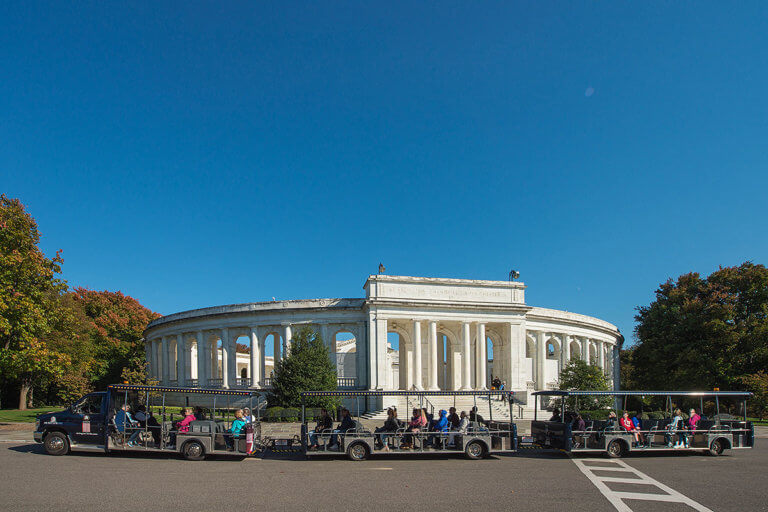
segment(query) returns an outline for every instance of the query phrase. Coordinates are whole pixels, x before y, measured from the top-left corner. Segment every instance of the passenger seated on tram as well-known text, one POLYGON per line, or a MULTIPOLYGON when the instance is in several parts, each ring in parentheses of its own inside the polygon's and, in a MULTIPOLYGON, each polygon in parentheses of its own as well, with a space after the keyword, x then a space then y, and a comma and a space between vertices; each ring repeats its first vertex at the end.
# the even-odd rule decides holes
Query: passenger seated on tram
POLYGON ((239 409, 234 412, 235 417, 229 430, 231 436, 225 436, 225 442, 230 450, 234 449, 234 440, 239 438, 241 431, 246 424, 244 417, 243 409, 239 409))
POLYGON ((473 406, 471 410, 470 411, 469 418, 470 422, 477 422, 482 424, 486 423, 483 417, 476 411, 478 411, 477 406, 473 406))
POLYGON ((695 432, 697 424, 701 419, 700 415, 696 413, 696 410, 692 408, 689 412, 688 427, 692 432, 695 432))
POLYGON ((131 435, 127 443, 128 446, 134 446, 135 439, 140 435, 141 430, 136 428, 138 424, 130 414, 130 405, 126 403, 122 405, 120 410, 117 413, 115 417, 115 424, 117 431, 124 434, 131 430, 135 429, 131 435))
POLYGON ((562 421, 560 413, 560 411, 557 407, 553 410, 553 414, 552 417, 548 420, 551 422, 560 422, 562 421))
POLYGON ((146 408, 144 405, 140 405, 136 408, 136 412, 134 418, 137 422, 139 427, 144 428, 146 427, 147 416, 146 412, 146 408))
POLYGON ((582 432, 586 430, 586 426, 585 422, 580 413, 576 412, 573 420, 572 427, 572 431, 582 432))
POLYGON ((321 408, 316 426, 313 431, 309 431, 310 450, 314 450, 318 448, 317 434, 330 431, 332 430, 333 422, 326 408, 321 408))
POLYGON ((665 438, 667 442, 667 446, 673 448, 688 448, 689 445, 687 436, 684 430, 685 426, 682 416, 682 412, 679 408, 675 410, 675 415, 674 417, 668 426, 667 433, 665 433, 665 438), (673 446, 673 436, 676 433, 678 437, 677 441, 673 446))
POLYGON ((243 418, 246 423, 253 423, 256 421, 256 417, 252 414, 250 409, 248 408, 243 408, 243 418))
POLYGON ((175 431, 170 432, 170 444, 169 448, 175 447, 176 441, 176 433, 185 433, 189 432, 189 425, 191 422, 196 420, 196 418, 193 414, 193 410, 189 407, 185 407, 180 410, 180 412, 183 417, 183 419, 175 423, 175 431))
MULTIPOLYGON (((436 432, 448 432, 450 428, 450 424, 448 420, 447 413, 445 410, 439 410, 439 417, 437 421, 435 421, 430 430, 436 432)), ((428 439, 427 444, 433 446, 438 437, 437 435, 430 435, 428 439)))
POLYGON ((643 435, 639 431, 635 424, 629 416, 628 412, 624 410, 620 423, 621 427, 627 432, 634 434, 635 442, 635 446, 639 445, 640 443, 644 443, 644 439, 643 435))
POLYGON ((610 411, 606 422, 605 429, 608 430, 614 430, 616 429, 617 421, 617 417, 615 412, 614 411, 610 411))
POLYGON ((423 409, 415 408, 413 410, 413 415, 408 425, 407 432, 411 433, 410 437, 401 446, 402 449, 409 449, 413 447, 413 443, 414 433, 420 432, 426 428, 427 424, 427 419, 423 409))
POLYGON ((457 414, 455 406, 449 408, 448 420, 451 425, 451 429, 457 429, 461 421, 461 417, 457 414))
POLYGON ((387 418, 383 426, 375 429, 375 435, 377 446, 388 451, 388 447, 384 439, 385 433, 395 433, 400 427, 400 423, 397 418, 396 410, 392 408, 388 408, 387 413, 387 418))
POLYGON ((206 417, 203 411, 202 407, 198 406, 195 409, 194 415, 196 419, 196 420, 201 421, 206 420, 206 417))
POLYGON ((434 419, 434 416, 428 412, 426 408, 422 408, 421 411, 422 409, 423 414, 427 421, 427 425, 430 429, 433 425, 434 419))
POLYGON ((457 435, 462 434, 466 434, 469 426, 470 421, 466 411, 462 411, 460 415, 460 421, 459 425, 457 429, 449 433, 448 438, 447 447, 455 447, 455 439, 457 435))
POLYGON ((147 419, 147 426, 153 438, 153 440, 156 446, 159 447, 161 442, 161 425, 157 420, 151 410, 147 419))
POLYGON ((342 420, 338 428, 334 430, 328 447, 330 449, 337 449, 339 446, 339 435, 344 433, 355 428, 355 421, 351 418, 350 411, 346 408, 342 408, 341 411, 342 416, 342 420))

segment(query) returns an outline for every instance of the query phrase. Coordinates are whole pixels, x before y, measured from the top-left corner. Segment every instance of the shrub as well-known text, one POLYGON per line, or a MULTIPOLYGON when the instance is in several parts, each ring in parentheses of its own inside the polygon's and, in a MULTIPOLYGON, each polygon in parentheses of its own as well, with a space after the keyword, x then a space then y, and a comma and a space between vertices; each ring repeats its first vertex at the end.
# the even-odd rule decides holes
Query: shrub
POLYGON ((283 420, 281 421, 294 422, 298 421, 300 414, 300 410, 293 408, 286 408, 282 410, 281 418, 283 420))
POLYGON ((266 409, 264 416, 265 421, 272 422, 276 422, 281 420, 282 413, 283 411, 283 407, 276 406, 274 407, 270 407, 266 409))

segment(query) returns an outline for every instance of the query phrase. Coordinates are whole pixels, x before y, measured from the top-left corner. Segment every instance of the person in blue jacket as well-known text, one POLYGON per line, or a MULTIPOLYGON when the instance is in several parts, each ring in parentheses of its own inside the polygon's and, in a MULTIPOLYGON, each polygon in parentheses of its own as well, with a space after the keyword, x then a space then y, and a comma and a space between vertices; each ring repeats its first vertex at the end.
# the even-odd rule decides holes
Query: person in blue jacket
MULTIPOLYGON (((432 431, 437 432, 448 432, 450 429, 450 423, 447 416, 447 411, 443 410, 439 410, 439 418, 435 421, 433 426, 432 431)), ((433 445, 438 436, 433 434, 429 436, 428 445, 433 445)))

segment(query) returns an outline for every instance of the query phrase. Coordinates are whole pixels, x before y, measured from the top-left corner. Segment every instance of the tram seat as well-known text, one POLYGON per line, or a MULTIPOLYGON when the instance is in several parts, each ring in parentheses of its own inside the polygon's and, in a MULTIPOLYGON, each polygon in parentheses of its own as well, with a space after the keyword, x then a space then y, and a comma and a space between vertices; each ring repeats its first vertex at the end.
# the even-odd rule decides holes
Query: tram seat
POLYGON ((189 432, 192 433, 201 434, 205 433, 208 434, 218 432, 220 432, 220 427, 216 422, 209 420, 196 420, 189 423, 189 432))
POLYGON ((485 425, 480 422, 476 421, 471 421, 468 428, 468 432, 479 432, 488 431, 487 427, 485 427, 485 425))
POLYGON ((351 432, 358 433, 365 433, 370 434, 370 431, 369 431, 363 426, 361 422, 360 422, 356 420, 354 422, 354 428, 350 430, 351 432))

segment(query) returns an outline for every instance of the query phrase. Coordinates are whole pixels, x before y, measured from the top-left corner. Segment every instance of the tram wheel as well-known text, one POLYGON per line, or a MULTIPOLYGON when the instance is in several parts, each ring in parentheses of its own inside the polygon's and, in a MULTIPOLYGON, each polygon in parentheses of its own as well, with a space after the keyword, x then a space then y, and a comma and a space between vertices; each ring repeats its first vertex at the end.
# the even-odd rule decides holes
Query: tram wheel
POLYGON ((722 454, 724 450, 723 444, 721 440, 717 439, 711 443, 708 451, 710 455, 714 456, 718 456, 722 454))
POLYGON ((50 432, 45 439, 44 446, 48 454, 56 456, 66 455, 69 451, 69 442, 66 435, 60 432, 50 432))
POLYGON ((347 450, 347 454, 350 459, 354 461, 360 461, 364 460, 368 457, 369 453, 368 447, 363 443, 360 442, 356 443, 352 443, 347 450))
POLYGON ((200 442, 192 440, 188 442, 184 445, 182 453, 186 460, 196 461, 203 460, 205 456, 205 450, 203 446, 200 442))
POLYGON ((625 450, 625 445, 622 441, 616 440, 612 440, 607 449, 608 456, 612 458, 618 458, 622 457, 625 453, 626 449, 625 450))
POLYGON ((470 459, 475 460, 483 458, 485 455, 485 446, 479 441, 472 441, 466 446, 465 451, 466 456, 470 459))

